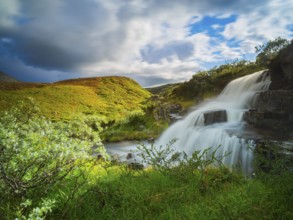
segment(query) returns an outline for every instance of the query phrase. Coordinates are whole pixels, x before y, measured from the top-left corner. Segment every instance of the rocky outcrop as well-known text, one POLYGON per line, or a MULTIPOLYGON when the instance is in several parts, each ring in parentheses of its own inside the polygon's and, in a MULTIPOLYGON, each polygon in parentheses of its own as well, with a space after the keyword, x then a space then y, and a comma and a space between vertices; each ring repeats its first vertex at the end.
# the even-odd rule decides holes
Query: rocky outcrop
POLYGON ((261 92, 256 95, 254 103, 253 108, 244 114, 244 120, 255 127, 262 129, 263 132, 269 131, 273 131, 275 136, 278 138, 288 139, 289 138, 293 138, 293 43, 292 43, 282 51, 280 53, 272 62, 270 65, 270 69, 268 72, 271 78, 271 83, 268 91, 261 92))
POLYGON ((293 90, 293 42, 291 42, 291 44, 280 52, 278 56, 273 60, 269 66, 270 72, 270 74, 272 82, 270 86, 270 90, 278 90, 282 89, 289 90, 293 90))
POLYGON ((227 115, 226 110, 217 110, 215 111, 209 111, 204 113, 204 125, 210 125, 216 123, 227 122, 227 115))

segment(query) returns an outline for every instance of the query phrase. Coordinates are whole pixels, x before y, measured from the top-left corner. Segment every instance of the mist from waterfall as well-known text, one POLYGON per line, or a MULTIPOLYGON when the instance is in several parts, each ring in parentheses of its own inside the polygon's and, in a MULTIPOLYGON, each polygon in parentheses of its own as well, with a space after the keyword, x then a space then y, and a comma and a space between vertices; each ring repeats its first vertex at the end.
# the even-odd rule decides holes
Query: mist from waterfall
POLYGON ((182 120, 175 123, 166 130, 159 139, 156 144, 158 146, 165 145, 171 140, 175 138, 177 140, 174 145, 176 151, 180 152, 184 151, 188 155, 192 155, 193 152, 197 150, 204 150, 211 147, 211 152, 219 147, 215 155, 220 158, 222 157, 222 161, 227 167, 232 168, 241 167, 242 171, 249 175, 252 171, 253 149, 253 141, 242 138, 237 135, 243 131, 245 123, 242 118, 244 112, 252 108, 255 104, 255 97, 258 92, 267 90, 270 83, 270 79, 266 71, 260 71, 234 80, 227 85, 219 96, 198 106, 195 110, 182 120), (226 112, 226 117, 225 122, 217 123, 206 125, 204 114, 208 112, 213 112, 218 111, 226 112), (223 156, 228 153, 230 153, 228 156, 224 157, 223 156))

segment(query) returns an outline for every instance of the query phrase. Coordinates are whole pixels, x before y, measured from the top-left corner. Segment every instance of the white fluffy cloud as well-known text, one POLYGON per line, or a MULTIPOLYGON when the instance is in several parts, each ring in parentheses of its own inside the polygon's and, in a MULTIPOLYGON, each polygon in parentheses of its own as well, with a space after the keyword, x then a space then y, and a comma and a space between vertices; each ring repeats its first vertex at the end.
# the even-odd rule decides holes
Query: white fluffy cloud
POLYGON ((248 53, 253 53, 254 46, 275 38, 279 36, 287 38, 292 37, 292 19, 292 0, 239 0, 235 1, 221 0, 185 0, 177 1, 163 0, 157 1, 129 0, 52 0, 48 1, 30 0, 0 0, 0 68, 10 72, 22 80, 54 81, 66 78, 105 75, 127 75, 136 79, 143 85, 151 85, 186 80, 198 70, 206 67, 211 63, 217 63, 232 59, 239 58, 248 53), (209 27, 218 33, 211 33, 206 30, 190 33, 190 23, 200 23, 205 16, 221 19, 228 18, 232 15, 236 15, 236 20, 224 25, 214 24, 209 27))

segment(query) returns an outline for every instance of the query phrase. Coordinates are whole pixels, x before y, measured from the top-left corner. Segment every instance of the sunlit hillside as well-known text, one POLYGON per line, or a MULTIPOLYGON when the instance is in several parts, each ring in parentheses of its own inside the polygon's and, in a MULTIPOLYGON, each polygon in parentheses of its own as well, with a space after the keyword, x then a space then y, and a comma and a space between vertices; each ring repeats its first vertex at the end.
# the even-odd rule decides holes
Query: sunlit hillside
POLYGON ((78 79, 63 81, 52 84, 24 83, 0 83, 0 110, 6 110, 15 105, 17 102, 22 101, 26 102, 27 98, 33 98, 40 108, 45 117, 55 120, 65 120, 70 119, 78 114, 106 116, 108 120, 118 119, 142 110, 143 103, 150 95, 150 93, 144 89, 137 83, 129 78, 112 76, 114 77, 98 77, 94 78, 78 79))

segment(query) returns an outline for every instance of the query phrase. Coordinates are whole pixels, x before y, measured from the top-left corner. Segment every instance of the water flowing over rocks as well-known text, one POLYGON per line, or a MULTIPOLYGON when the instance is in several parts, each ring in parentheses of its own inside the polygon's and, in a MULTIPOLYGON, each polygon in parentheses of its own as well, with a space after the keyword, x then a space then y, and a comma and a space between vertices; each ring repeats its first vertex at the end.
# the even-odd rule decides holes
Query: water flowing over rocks
MULTIPOLYGON (((183 119, 178 121, 170 126, 155 143, 156 146, 165 146, 172 140, 177 140, 173 146, 177 152, 184 152, 190 156, 196 151, 203 151, 209 148, 211 153, 217 149, 215 156, 221 159, 223 164, 232 169, 236 168, 241 169, 243 173, 250 175, 254 172, 253 159, 256 155, 257 162, 259 162, 258 158, 263 157, 268 161, 273 163, 280 157, 285 161, 289 161, 287 168, 293 170, 293 92, 293 43, 281 53, 272 63, 269 70, 257 72, 234 80, 227 85, 219 96, 200 105, 190 113, 183 119), (272 145, 278 146, 276 151, 271 150, 272 145)), ((171 114, 175 114, 181 110, 179 106, 161 106, 156 110, 158 119, 162 118, 167 120, 171 114)), ((272 168, 263 163, 261 161, 256 168, 266 171, 272 168)), ((132 164, 132 156, 128 155, 127 159, 129 164, 132 164)))
POLYGON ((270 79, 267 71, 261 71, 256 73, 239 78, 229 83, 218 97, 200 105, 184 119, 175 123, 166 130, 156 143, 158 146, 165 145, 172 139, 177 139, 173 147, 179 152, 184 151, 186 154, 191 156, 194 151, 202 151, 209 148, 211 153, 217 149, 215 156, 221 158, 223 164, 232 169, 237 167, 250 176, 253 171, 253 165, 252 167, 254 141, 261 138, 246 128, 250 127, 243 121, 243 113, 251 109, 255 100, 255 94, 266 91, 269 87, 270 83, 270 79))

